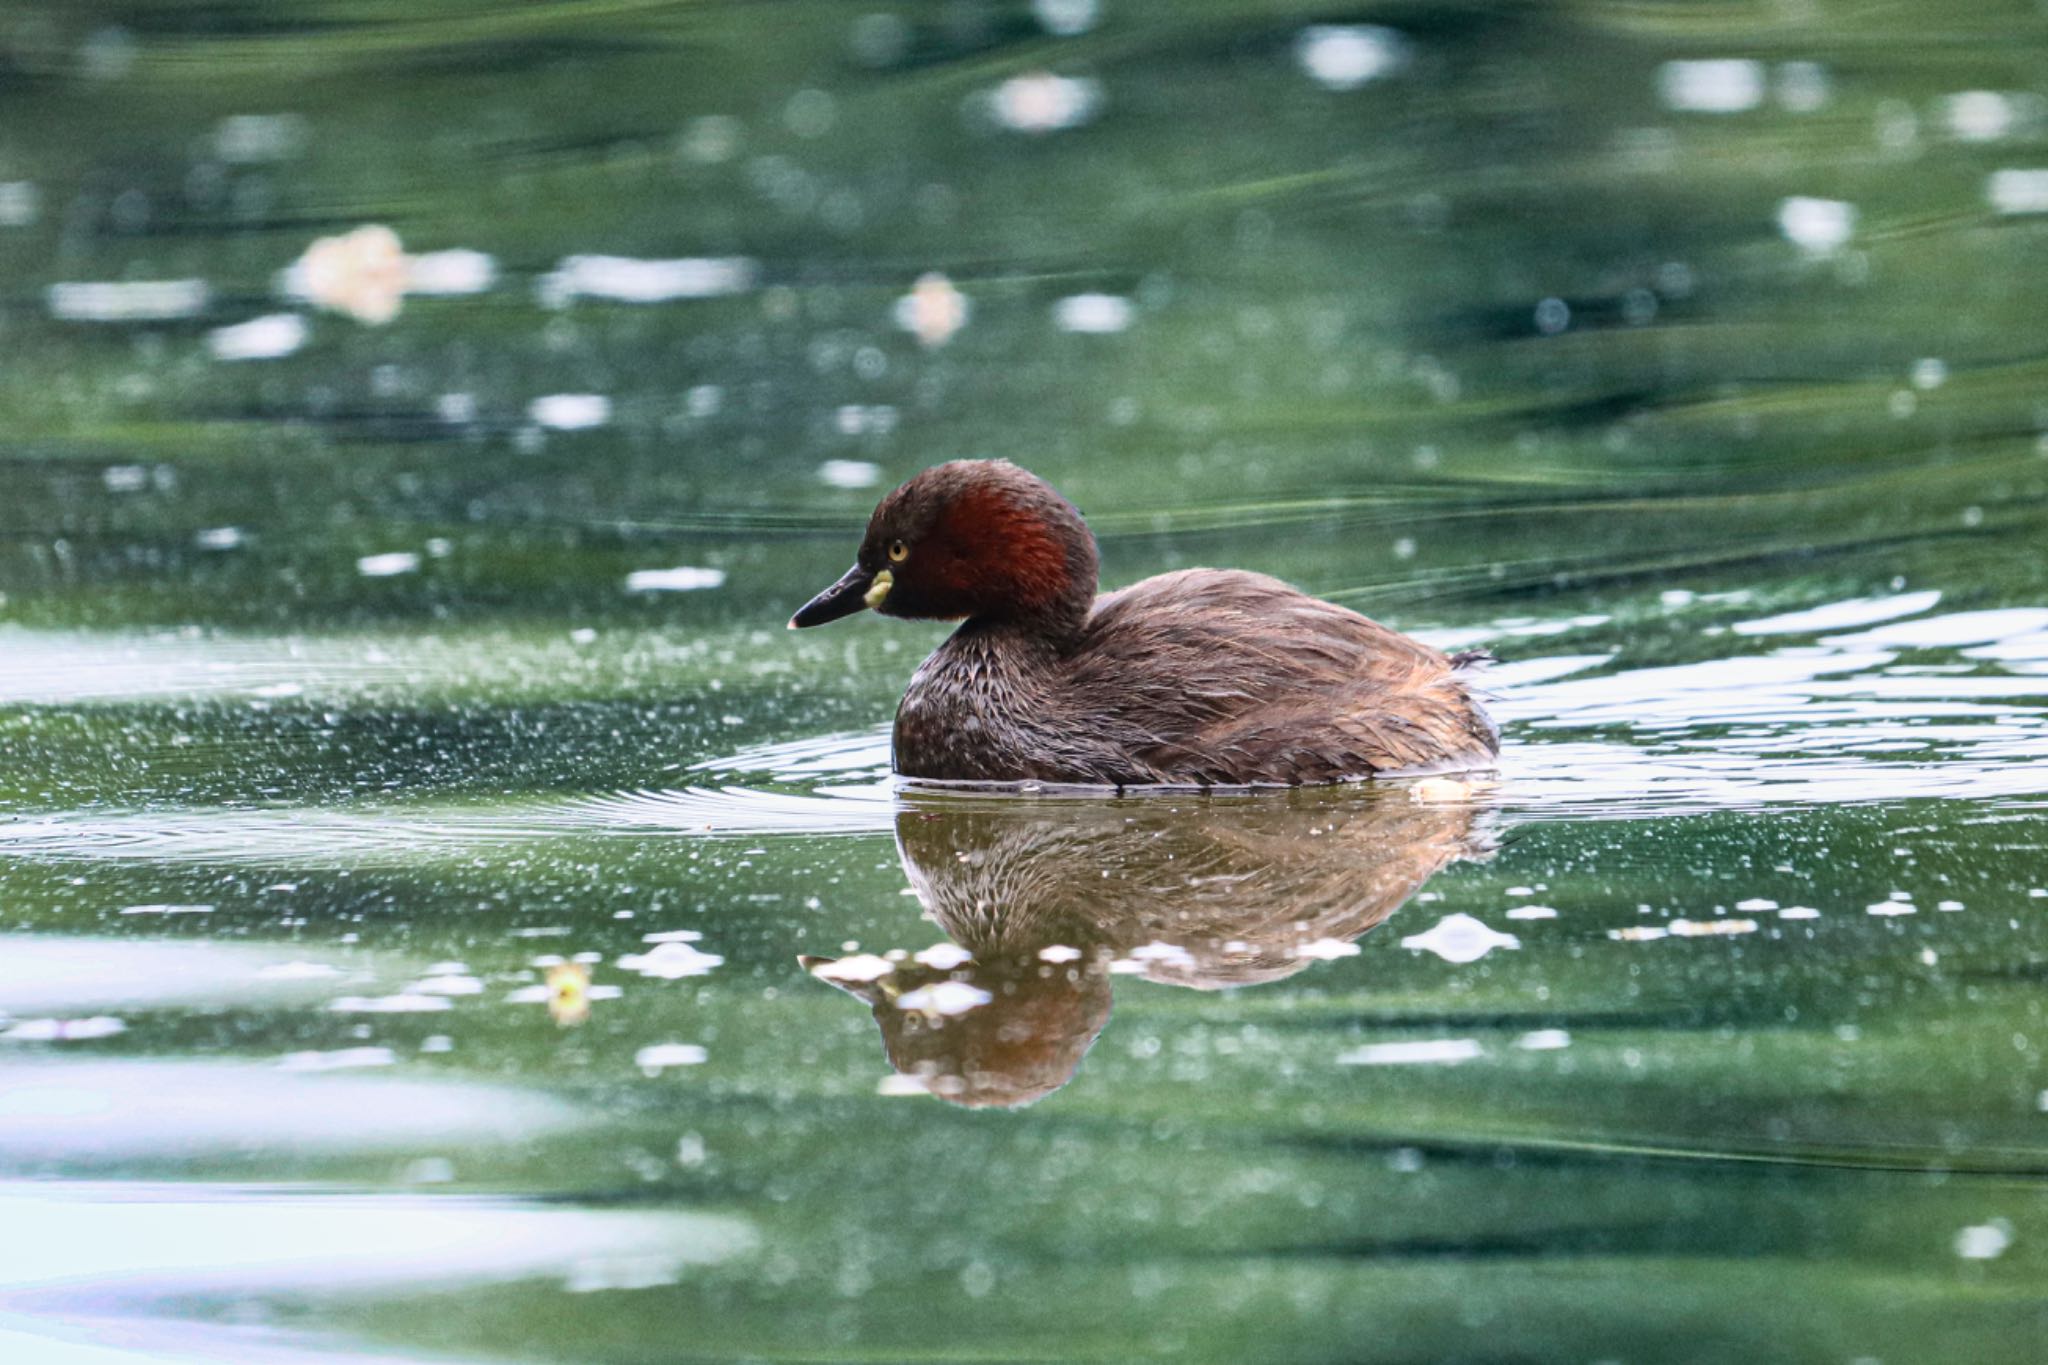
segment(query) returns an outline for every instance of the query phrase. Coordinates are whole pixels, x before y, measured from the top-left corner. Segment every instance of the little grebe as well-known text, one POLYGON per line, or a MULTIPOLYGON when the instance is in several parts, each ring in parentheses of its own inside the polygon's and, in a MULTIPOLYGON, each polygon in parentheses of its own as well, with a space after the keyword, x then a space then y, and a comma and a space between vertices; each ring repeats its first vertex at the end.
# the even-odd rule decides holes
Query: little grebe
POLYGON ((1058 782, 1109 786, 1302 784, 1342 781, 1386 773, 1488 767, 1498 752, 1497 730, 1463 685, 1461 670, 1484 655, 1449 656, 1340 606, 1317 600, 1273 578, 1244 571, 1193 569, 1160 575, 1097 598, 1097 545, 1079 513, 1042 479, 1004 461, 958 461, 925 470, 885 497, 872 514, 854 568, 792 616, 791 629, 823 624, 868 607, 890 616, 964 622, 915 672, 899 708, 894 729, 894 767, 904 776, 941 780, 1058 782))

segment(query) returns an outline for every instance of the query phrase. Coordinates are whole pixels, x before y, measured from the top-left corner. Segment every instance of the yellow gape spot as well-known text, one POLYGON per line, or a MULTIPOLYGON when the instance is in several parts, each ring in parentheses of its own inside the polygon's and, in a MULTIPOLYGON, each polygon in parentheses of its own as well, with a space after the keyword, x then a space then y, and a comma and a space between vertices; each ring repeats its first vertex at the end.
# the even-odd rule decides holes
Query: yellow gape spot
POLYGON ((875 576, 870 587, 864 595, 864 602, 871 609, 878 608, 882 605, 893 585, 893 577, 890 571, 884 569, 875 576))

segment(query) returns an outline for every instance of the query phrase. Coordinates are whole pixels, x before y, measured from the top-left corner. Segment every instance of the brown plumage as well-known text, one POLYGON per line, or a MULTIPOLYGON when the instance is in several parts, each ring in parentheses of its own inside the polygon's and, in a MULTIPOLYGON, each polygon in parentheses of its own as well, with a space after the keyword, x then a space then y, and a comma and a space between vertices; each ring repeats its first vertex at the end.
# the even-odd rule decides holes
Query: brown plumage
POLYGON ((884 614, 964 623, 914 674, 896 716, 894 765, 906 777, 959 781, 1212 786, 1326 783, 1393 773, 1489 767, 1498 751, 1497 732, 1460 676, 1472 656, 1454 658, 1355 613, 1257 573, 1198 568, 1162 575, 1096 598, 1096 544, 1078 512, 1041 479, 1005 462, 963 460, 924 471, 885 497, 872 516, 854 568, 791 618, 792 628, 822 623, 870 606, 884 614))

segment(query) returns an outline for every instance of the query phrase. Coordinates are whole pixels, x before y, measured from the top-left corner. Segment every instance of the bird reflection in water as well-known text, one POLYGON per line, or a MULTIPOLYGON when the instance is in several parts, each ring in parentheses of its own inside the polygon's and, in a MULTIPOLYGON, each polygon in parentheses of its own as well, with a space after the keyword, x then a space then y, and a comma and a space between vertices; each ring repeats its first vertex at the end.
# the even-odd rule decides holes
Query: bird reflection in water
POLYGON ((1438 781, 1423 787, 1334 788, 1234 797, 1041 800, 932 798, 897 814, 896 844, 913 893, 952 943, 918 953, 799 958, 809 973, 869 1003, 879 1024, 889 1061, 909 1083, 961 1106, 1016 1106, 1039 1099, 1065 1084, 1110 1018, 1112 976, 1140 975, 1160 983, 1207 990, 1264 984, 1289 977, 1319 959, 1352 954, 1352 941, 1382 922, 1448 863, 1489 857, 1495 846, 1484 788, 1438 781))

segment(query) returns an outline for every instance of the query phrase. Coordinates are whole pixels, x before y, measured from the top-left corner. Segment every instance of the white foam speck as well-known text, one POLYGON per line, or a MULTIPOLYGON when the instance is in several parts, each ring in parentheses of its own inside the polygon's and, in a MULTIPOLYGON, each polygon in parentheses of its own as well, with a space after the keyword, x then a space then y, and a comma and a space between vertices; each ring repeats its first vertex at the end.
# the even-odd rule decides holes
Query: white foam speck
POLYGON ((528 406, 528 416, 536 425, 547 429, 569 431, 601 428, 611 420, 612 402, 608 396, 588 393, 562 393, 542 396, 533 400, 528 406))
POLYGON ((119 322, 178 320, 197 316, 206 309, 211 293, 204 279, 178 279, 153 281, 65 282, 50 285, 47 292, 48 309, 55 318, 68 321, 119 322))
POLYGON ((1525 1033, 1516 1040, 1515 1046, 1527 1050, 1555 1050, 1569 1046, 1571 1039, 1569 1032, 1562 1029, 1543 1029, 1525 1033))
POLYGON ((689 566, 681 566, 669 569, 641 570, 629 573, 625 582, 626 591, 636 593, 693 591, 717 588, 724 584, 727 575, 723 569, 689 566))
POLYGON ((623 302, 645 303, 735 295, 752 289, 758 277, 757 263, 744 257, 649 259, 604 255, 573 255, 563 259, 536 287, 543 306, 560 307, 582 296, 623 302))
POLYGON ((1765 898, 1751 898, 1738 902, 1734 908, 1739 911, 1746 912, 1763 912, 1774 911, 1779 908, 1778 902, 1765 898))
POLYGON ((725 961, 722 956, 703 952, 686 943, 673 941, 659 944, 646 953, 621 955, 616 962, 619 967, 654 979, 673 980, 706 975, 725 961))
POLYGON ((1544 905, 1527 905, 1509 909, 1505 912, 1508 919, 1522 921, 1548 920, 1557 918, 1559 914, 1558 909, 1544 905))
POLYGON ((1083 334, 1111 334, 1125 331, 1134 320, 1135 310, 1131 300, 1125 297, 1100 293, 1084 293, 1060 299, 1054 306, 1054 324, 1063 332, 1083 334))
POLYGON ((391 577, 416 572, 420 565, 420 556, 413 552, 388 552, 361 557, 357 561, 357 570, 360 576, 371 578, 391 577))
POLYGON ((1917 913, 1916 907, 1909 902, 1890 900, 1866 906, 1866 913, 1873 916, 1888 917, 1910 915, 1917 913))
POLYGON ((0 1041, 35 1042, 89 1041, 114 1036, 126 1031, 126 1022, 114 1016, 91 1016, 77 1019, 49 1018, 25 1019, 0 1029, 0 1041))
POLYGON ((1777 219, 1780 231, 1786 240, 1811 255, 1820 256, 1830 255, 1846 245, 1853 233, 1856 220, 1856 208, 1848 202, 1805 196, 1792 196, 1780 202, 1777 219))
POLYGON ((1734 113, 1754 109, 1764 100, 1765 72, 1761 62, 1745 59, 1668 60, 1657 69, 1656 80, 1659 98, 1667 108, 1681 112, 1734 113))
POLYGON ((1963 1228, 1956 1235, 1954 1244, 1956 1255, 1962 1259, 1979 1260, 1993 1259, 2003 1254, 2012 1244, 2012 1230, 2010 1224, 2000 1218, 1987 1223, 1963 1228))
POLYGON ((1460 913, 1448 916, 1426 932, 1404 937, 1400 946, 1413 950, 1430 952, 1451 963, 1464 964, 1479 960, 1495 949, 1516 949, 1521 945, 1515 936, 1497 932, 1474 917, 1460 913))
POLYGON ((834 983, 869 983, 890 975, 894 970, 894 965, 884 958, 873 954, 856 954, 811 968, 813 976, 834 983))
POLYGON ((1820 913, 1816 908, 1801 906, 1784 907, 1779 913, 1779 919, 1784 920, 1805 920, 1816 919, 1820 917, 1820 913))
POLYGON ((1101 86, 1093 79, 1062 77, 1045 71, 1016 76, 1001 83, 989 96, 989 110, 996 122, 1015 131, 1040 134, 1077 127, 1093 118, 1102 103, 1101 86))
POLYGON ((708 1051, 698 1044, 667 1043, 643 1047, 636 1052, 633 1063, 644 1073, 651 1076, 669 1068, 700 1065, 708 1060, 708 1051))
POLYGON ((817 470, 819 480, 831 487, 850 490, 870 488, 880 481, 881 468, 872 462, 841 459, 831 459, 822 463, 817 470))
POLYGON ((992 993, 965 982, 948 980, 934 983, 906 993, 895 1000, 897 1009, 950 1017, 957 1016, 989 1003, 993 998, 992 993))
POLYGON ((1341 1053, 1336 1060, 1339 1065, 1383 1065, 1454 1064, 1481 1057, 1482 1050, 1478 1042, 1472 1039, 1441 1039, 1370 1044, 1341 1053))
POLYGON ((296 314, 281 313, 258 317, 245 322, 215 329, 207 334, 207 346, 216 359, 231 362, 285 357, 301 349, 308 338, 309 330, 303 318, 296 314))
POLYGON ((1372 25, 1314 25, 1302 30, 1295 41, 1295 57, 1304 71, 1322 87, 1335 91, 1350 91, 1402 69, 1408 58, 1408 41, 1395 29, 1372 25))
POLYGON ((2007 215, 2048 213, 2048 168, 2008 168, 1995 171, 1988 177, 1986 184, 1986 198, 1995 211, 2007 215))
POLYGON ((949 941, 931 946, 914 954, 914 960, 923 965, 936 970, 950 971, 972 961, 974 956, 967 950, 949 941))
POLYGON ((497 263, 490 254, 470 249, 451 249, 418 254, 407 259, 406 290, 415 294, 445 296, 473 295, 487 291, 497 280, 497 263))
POLYGON ((446 996, 408 992, 380 997, 344 996, 329 1003, 329 1011, 337 1013, 418 1013, 443 1011, 451 1008, 451 1002, 446 996))
POLYGON ((204 529, 195 534, 194 543, 198 548, 214 551, 227 551, 239 548, 246 542, 246 535, 240 528, 229 526, 204 529))
POLYGON ((295 1072, 315 1072, 382 1067, 394 1065, 397 1059, 390 1047, 368 1046, 330 1051, 303 1051, 286 1054, 278 1062, 280 1069, 295 1072))

